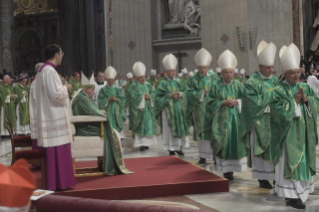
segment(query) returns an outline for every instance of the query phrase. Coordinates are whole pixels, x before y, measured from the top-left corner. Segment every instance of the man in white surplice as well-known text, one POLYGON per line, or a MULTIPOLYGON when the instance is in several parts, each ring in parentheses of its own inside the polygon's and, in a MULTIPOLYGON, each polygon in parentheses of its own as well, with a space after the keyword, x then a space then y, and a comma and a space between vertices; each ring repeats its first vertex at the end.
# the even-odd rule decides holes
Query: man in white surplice
POLYGON ((100 89, 107 85, 107 82, 105 80, 105 73, 101 71, 99 71, 97 77, 97 81, 95 83, 95 92, 92 98, 92 100, 97 107, 99 107, 98 102, 98 97, 100 89))
POLYGON ((185 86, 183 82, 179 79, 175 79, 176 72, 177 60, 174 55, 170 54, 163 59, 163 65, 166 71, 166 75, 158 86, 156 90, 155 104, 156 106, 156 117, 158 124, 162 129, 163 138, 164 146, 164 150, 169 151, 170 155, 175 155, 175 152, 180 155, 184 155, 181 147, 189 147, 189 140, 188 136, 189 132, 189 126, 185 118, 186 106, 186 101, 185 86))

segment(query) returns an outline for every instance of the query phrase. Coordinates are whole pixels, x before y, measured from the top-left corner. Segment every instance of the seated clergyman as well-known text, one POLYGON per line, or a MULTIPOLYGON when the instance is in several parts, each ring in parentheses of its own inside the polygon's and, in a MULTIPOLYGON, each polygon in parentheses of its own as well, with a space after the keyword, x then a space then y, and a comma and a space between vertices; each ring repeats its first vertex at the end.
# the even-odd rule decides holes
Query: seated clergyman
MULTIPOLYGON (((105 141, 104 150, 105 154, 103 160, 108 162, 104 164, 104 170, 105 174, 111 175, 118 174, 126 174, 133 173, 125 168, 122 153, 120 139, 116 134, 115 130, 113 129, 108 121, 106 121, 101 124, 101 122, 81 123, 75 123, 77 137, 78 136, 102 136, 104 133, 104 143, 105 141)), ((83 115, 100 116, 107 118, 105 110, 99 110, 95 104, 90 100, 94 94, 94 79, 93 74, 89 81, 82 72, 82 89, 78 90, 74 95, 74 97, 71 102, 72 106, 73 116, 83 115)))

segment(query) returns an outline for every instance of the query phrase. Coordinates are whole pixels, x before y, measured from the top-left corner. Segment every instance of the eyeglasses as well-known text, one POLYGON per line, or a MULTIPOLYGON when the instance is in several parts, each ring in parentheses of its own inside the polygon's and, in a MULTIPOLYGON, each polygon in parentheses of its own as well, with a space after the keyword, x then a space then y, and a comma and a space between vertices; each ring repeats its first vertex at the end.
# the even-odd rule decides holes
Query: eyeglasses
MULTIPOLYGON (((64 56, 64 52, 62 52, 62 58, 64 56)), ((60 53, 59 52, 59 54, 60 54, 60 53)))

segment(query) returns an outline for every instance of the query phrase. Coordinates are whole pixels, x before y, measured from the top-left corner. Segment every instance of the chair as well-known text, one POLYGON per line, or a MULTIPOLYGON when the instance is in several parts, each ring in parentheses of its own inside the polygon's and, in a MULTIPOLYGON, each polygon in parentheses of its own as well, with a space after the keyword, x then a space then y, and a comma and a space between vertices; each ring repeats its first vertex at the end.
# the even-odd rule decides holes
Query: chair
POLYGON ((71 123, 71 128, 73 137, 73 141, 71 144, 71 150, 73 162, 75 177, 98 176, 105 175, 101 167, 103 167, 104 159, 104 137, 101 135, 105 133, 104 132, 99 136, 75 136, 76 132, 76 127, 75 129, 74 123, 101 122, 101 129, 103 129, 103 123, 108 119, 100 116, 73 116, 73 112, 72 110, 71 103, 68 101, 67 107, 69 119, 71 123), (99 163, 99 167, 75 168, 75 159, 84 157, 97 157, 99 163), (98 170, 97 172, 83 173, 77 173, 80 171, 87 171, 90 170, 98 170))
POLYGON ((7 118, 9 124, 6 128, 8 131, 11 139, 12 151, 12 161, 11 165, 17 160, 22 158, 26 159, 27 163, 32 165, 35 164, 40 164, 41 166, 42 180, 42 188, 45 189, 45 162, 44 155, 42 150, 26 150, 16 151, 15 148, 20 147, 32 147, 32 141, 31 136, 18 136, 14 137, 13 135, 13 131, 12 124, 9 118, 7 118))

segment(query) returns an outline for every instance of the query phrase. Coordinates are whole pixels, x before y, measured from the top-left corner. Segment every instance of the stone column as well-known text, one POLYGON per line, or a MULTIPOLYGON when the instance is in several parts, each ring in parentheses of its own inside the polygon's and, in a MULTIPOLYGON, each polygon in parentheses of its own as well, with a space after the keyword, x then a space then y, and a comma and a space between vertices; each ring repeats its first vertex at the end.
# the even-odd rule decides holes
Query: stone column
POLYGON ((292 9, 293 27, 293 42, 296 46, 300 48, 300 31, 299 26, 300 28, 299 19, 299 0, 292 0, 292 9))
POLYGON ((1 55, 0 64, 0 72, 2 73, 4 68, 5 69, 9 72, 14 73, 14 24, 13 1, 11 0, 1 0, 0 6, 1 12, 0 11, 1 30, 1 34, 0 51, 1 49, 0 57, 1 55))

